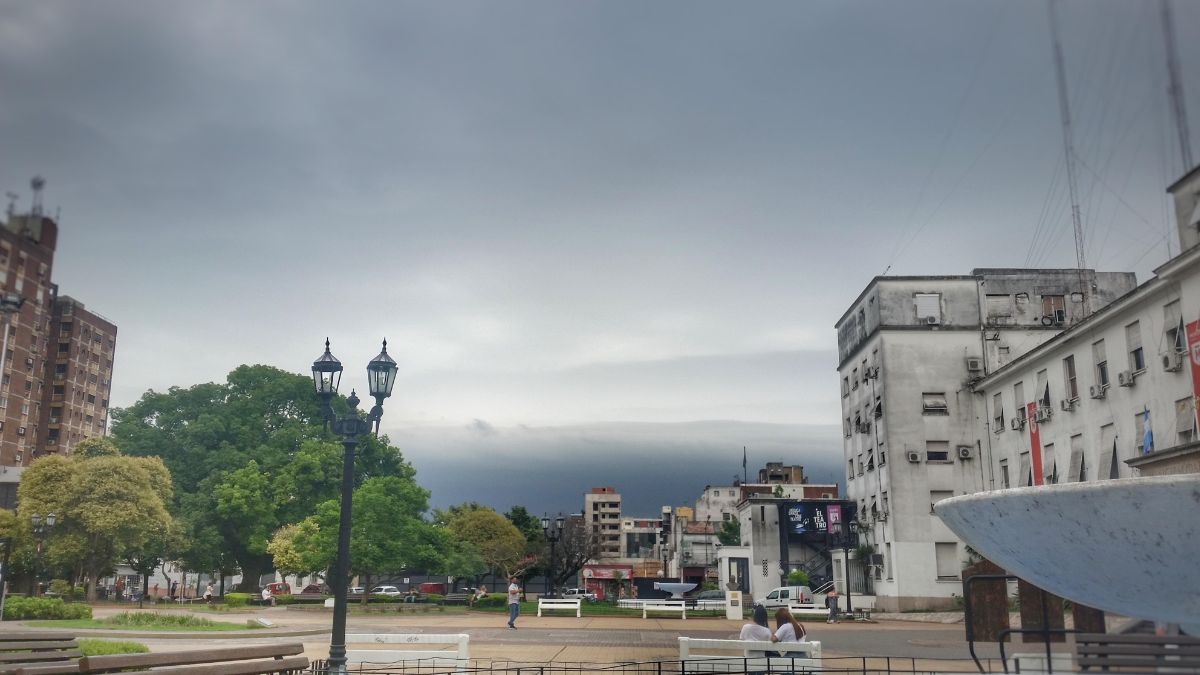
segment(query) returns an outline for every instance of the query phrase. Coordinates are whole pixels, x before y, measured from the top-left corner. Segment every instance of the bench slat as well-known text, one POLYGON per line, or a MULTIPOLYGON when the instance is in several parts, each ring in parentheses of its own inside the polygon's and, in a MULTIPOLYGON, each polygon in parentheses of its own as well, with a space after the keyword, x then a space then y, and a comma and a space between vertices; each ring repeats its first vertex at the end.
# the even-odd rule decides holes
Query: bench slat
POLYGON ((102 673, 134 668, 144 668, 235 661, 273 657, 291 656, 303 653, 303 645, 299 643, 273 644, 211 650, 193 650, 177 652, 89 656, 80 659, 79 670, 83 673, 102 673))
POLYGON ((0 643, 0 652, 6 651, 27 650, 37 651, 40 650, 67 650, 79 648, 76 640, 62 640, 58 641, 42 640, 34 640, 32 641, 15 641, 0 643))
POLYGON ((79 672, 77 660, 69 662, 61 662, 49 664, 42 664, 19 667, 14 671, 15 675, 71 675, 79 672))
POLYGON ((19 641, 44 640, 53 641, 73 640, 73 637, 69 637, 61 631, 21 631, 19 632, 7 633, 0 636, 0 648, 3 648, 8 642, 19 641))
POLYGON ((1154 656, 1165 655, 1188 656, 1200 656, 1200 645, 1177 647, 1136 644, 1132 645, 1079 645, 1076 652, 1081 656, 1126 655, 1141 655, 1154 656))
POLYGON ((1122 667, 1145 668, 1158 666, 1176 668, 1184 667, 1189 668, 1200 668, 1200 658, 1187 657, 1180 659, 1133 657, 1079 657, 1076 664, 1080 667, 1100 666, 1105 667, 1122 667))
POLYGON ((1101 634, 1090 633, 1086 634, 1077 634, 1075 638, 1076 644, 1123 644, 1188 645, 1200 645, 1200 637, 1190 636, 1164 636, 1137 634, 1101 634))
POLYGON ((297 671, 307 669, 310 661, 305 656, 292 656, 280 659, 273 659, 188 665, 154 669, 150 672, 154 675, 256 675, 286 671, 297 671))
POLYGON ((5 653, 0 653, 0 663, 32 663, 42 661, 50 661, 72 659, 78 658, 82 656, 81 652, 77 650, 57 650, 55 651, 40 651, 5 653))

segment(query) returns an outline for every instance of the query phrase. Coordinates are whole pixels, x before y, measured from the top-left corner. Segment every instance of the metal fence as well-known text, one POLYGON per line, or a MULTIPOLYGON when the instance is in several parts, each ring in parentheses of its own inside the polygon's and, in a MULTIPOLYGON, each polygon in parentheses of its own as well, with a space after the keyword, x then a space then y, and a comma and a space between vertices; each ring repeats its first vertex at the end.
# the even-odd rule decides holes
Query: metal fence
MULTIPOLYGON (((401 662, 390 664, 350 664, 347 672, 371 675, 580 675, 588 674, 641 675, 679 675, 719 673, 723 674, 778 675, 805 673, 823 673, 871 675, 889 675, 980 674, 973 661, 961 659, 937 659, 914 657, 869 656, 865 657, 823 657, 819 669, 815 669, 803 658, 772 657, 765 668, 757 658, 752 665, 747 658, 708 658, 697 661, 683 661, 676 659, 598 663, 555 662, 543 663, 496 660, 473 660, 457 665, 451 662, 426 660, 401 662)), ((1003 673, 1004 669, 999 660, 981 659, 984 673, 1003 673)), ((315 661, 309 671, 309 675, 330 675, 326 661, 315 661)))

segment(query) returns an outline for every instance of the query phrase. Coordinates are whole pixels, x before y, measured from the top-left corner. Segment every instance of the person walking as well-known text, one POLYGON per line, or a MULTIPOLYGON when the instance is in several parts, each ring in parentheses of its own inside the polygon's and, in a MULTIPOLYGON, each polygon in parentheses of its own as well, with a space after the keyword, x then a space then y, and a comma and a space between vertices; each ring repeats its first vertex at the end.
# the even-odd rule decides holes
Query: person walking
POLYGON ((803 625, 796 620, 787 607, 781 607, 776 610, 775 615, 777 629, 772 637, 772 642, 787 642, 798 643, 807 641, 807 633, 803 625))
POLYGON ((837 622, 838 612, 838 594, 835 587, 830 589, 826 594, 825 603, 829 611, 827 623, 832 624, 837 622))
POLYGON ((214 596, 214 588, 211 582, 209 582, 206 587, 204 595, 204 599, 207 604, 212 605, 214 596))
MULTIPOLYGON (((752 622, 747 623, 743 626, 739 635, 739 640, 771 642, 774 636, 768 624, 768 614, 766 608, 761 605, 755 605, 752 614, 752 622)), ((766 656, 766 650, 758 650, 746 649, 744 655, 748 657, 761 657, 766 656)))
POLYGON ((508 628, 514 630, 516 629, 515 622, 519 614, 519 606, 521 590, 518 584, 518 578, 514 575, 509 578, 510 583, 507 592, 507 597, 509 613, 508 628))

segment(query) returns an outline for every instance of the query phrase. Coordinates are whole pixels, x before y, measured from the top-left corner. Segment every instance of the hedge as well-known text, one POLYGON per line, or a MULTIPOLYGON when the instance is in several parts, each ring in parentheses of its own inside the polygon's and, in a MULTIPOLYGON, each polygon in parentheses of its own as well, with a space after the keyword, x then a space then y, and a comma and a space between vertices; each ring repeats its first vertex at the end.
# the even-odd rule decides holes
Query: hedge
POLYGON ((224 602, 227 607, 244 607, 248 605, 251 597, 250 593, 231 592, 224 595, 224 602))
POLYGON ((68 604, 59 598, 39 598, 11 597, 5 602, 3 620, 30 620, 43 619, 47 620, 70 619, 92 619, 92 608, 85 604, 68 604))

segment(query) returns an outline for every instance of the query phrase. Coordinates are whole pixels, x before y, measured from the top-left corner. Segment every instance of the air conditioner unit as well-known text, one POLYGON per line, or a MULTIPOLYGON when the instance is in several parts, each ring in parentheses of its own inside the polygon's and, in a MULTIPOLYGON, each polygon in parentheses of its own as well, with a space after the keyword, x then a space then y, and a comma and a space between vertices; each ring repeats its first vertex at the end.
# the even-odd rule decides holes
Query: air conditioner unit
POLYGON ((1048 421, 1052 415, 1052 409, 1045 406, 1036 408, 1035 416, 1035 420, 1040 423, 1048 421))
POLYGON ((915 451, 907 451, 906 455, 907 459, 910 463, 920 463, 920 456, 919 452, 915 451))
POLYGON ((1169 372, 1178 372, 1182 369, 1183 361, 1183 355, 1178 352, 1173 352, 1162 355, 1162 366, 1164 371, 1169 372))
POLYGON ((876 517, 877 521, 886 522, 888 518, 888 511, 879 511, 876 517))
POLYGON ((967 357, 966 362, 967 370, 971 372, 981 372, 983 369, 983 360, 978 357, 967 357))
POLYGON ((1130 370, 1118 372, 1118 382, 1119 386, 1128 387, 1134 386, 1135 380, 1134 376, 1130 370))
POLYGON ((1089 388, 1089 396, 1094 399, 1101 399, 1105 398, 1107 386, 1099 385, 1091 385, 1089 388))
POLYGON ((1017 417, 1010 420, 1010 426, 1012 430, 1018 431, 1023 429, 1025 425, 1025 419, 1017 417))
POLYGON ((884 563, 884 559, 882 554, 874 553, 870 555, 869 561, 870 560, 869 564, 876 566, 882 566, 884 563))
POLYGON ((957 446, 957 455, 960 460, 971 459, 973 455, 972 454, 972 450, 973 450, 971 446, 957 446))
POLYGON ((870 432, 871 426, 870 421, 862 421, 858 426, 858 431, 865 434, 870 432))
POLYGON ((927 325, 936 325, 940 323, 940 318, 934 315, 931 315, 924 317, 924 320, 927 325))
POLYGON ((1060 401, 1060 406, 1062 410, 1068 412, 1072 411, 1075 405, 1075 399, 1064 399, 1060 401))

